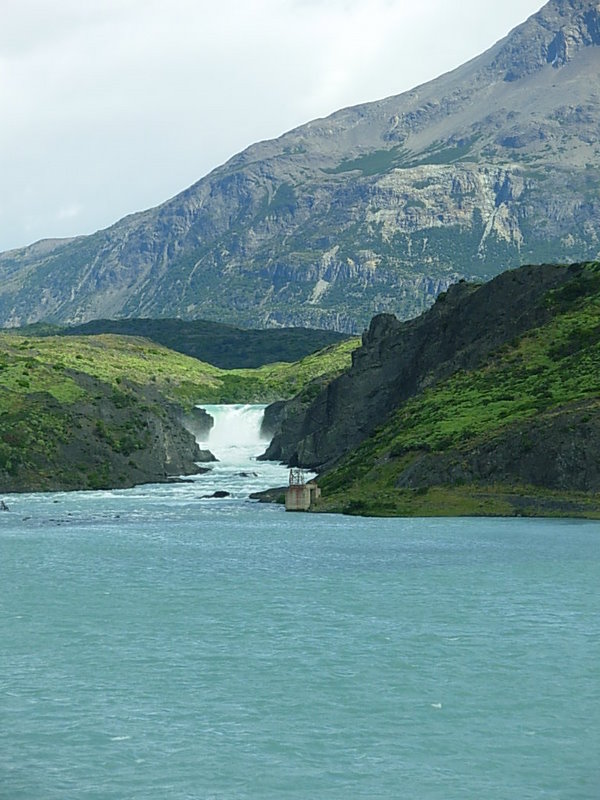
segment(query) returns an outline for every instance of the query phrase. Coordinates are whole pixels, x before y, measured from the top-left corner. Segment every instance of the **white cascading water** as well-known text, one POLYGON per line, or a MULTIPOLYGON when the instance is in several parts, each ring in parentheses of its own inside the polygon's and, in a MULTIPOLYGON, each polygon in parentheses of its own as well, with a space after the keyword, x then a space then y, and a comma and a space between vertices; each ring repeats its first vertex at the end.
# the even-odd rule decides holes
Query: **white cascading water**
POLYGON ((288 484, 288 470, 286 466, 272 462, 257 461, 256 458, 265 451, 268 445, 268 439, 261 437, 260 430, 266 405, 246 405, 234 404, 210 405, 202 404, 202 408, 214 418, 214 424, 207 439, 198 441, 202 449, 209 449, 218 460, 215 464, 206 464, 212 471, 200 477, 200 483, 210 492, 221 490, 227 491, 235 498, 247 497, 250 493, 288 484))
POLYGON ((214 425, 209 434, 208 443, 209 447, 216 457, 223 461, 230 460, 237 461, 241 458, 250 458, 255 457, 265 450, 268 442, 260 436, 261 425, 264 414, 265 405, 211 405, 202 407, 214 418, 214 425))

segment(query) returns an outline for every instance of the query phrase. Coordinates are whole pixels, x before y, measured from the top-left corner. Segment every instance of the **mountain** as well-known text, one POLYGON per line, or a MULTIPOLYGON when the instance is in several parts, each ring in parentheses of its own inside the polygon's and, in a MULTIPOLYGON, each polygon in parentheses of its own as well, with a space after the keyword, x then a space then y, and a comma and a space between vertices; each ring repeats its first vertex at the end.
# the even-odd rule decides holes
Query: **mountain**
POLYGON ((352 366, 310 399, 299 396, 283 406, 274 406, 278 419, 270 424, 279 429, 265 455, 321 472, 322 509, 367 514, 555 514, 600 516, 600 262, 526 267, 506 272, 484 285, 456 284, 419 318, 403 322, 388 314, 375 317, 353 357, 352 366))
POLYGON ((391 312, 406 319, 429 306, 437 294, 461 277, 486 280, 504 269, 526 263, 585 260, 600 255, 600 8, 596 0, 550 0, 541 10, 482 55, 438 79, 400 95, 343 110, 245 150, 182 193, 157 208, 126 217, 107 230, 69 240, 50 240, 0 255, 0 324, 10 327, 40 320, 79 323, 102 317, 172 317, 213 319, 248 327, 309 326, 352 332, 363 328, 375 312, 391 312))

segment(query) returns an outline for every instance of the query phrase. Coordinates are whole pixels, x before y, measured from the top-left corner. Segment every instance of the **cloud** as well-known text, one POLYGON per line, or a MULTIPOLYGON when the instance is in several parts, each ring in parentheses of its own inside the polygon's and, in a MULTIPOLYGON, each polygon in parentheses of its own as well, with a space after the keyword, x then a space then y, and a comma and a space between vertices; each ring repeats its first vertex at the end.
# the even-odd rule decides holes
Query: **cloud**
POLYGON ((79 216, 83 210, 81 204, 73 202, 65 206, 62 206, 58 211, 56 215, 57 220, 71 220, 79 216))
POLYGON ((89 232, 112 223, 124 214, 154 205, 181 190, 254 141, 277 136, 291 128, 346 106, 398 93, 427 80, 477 54, 536 9, 540 0, 506 0, 501 4, 464 0, 460 4, 437 0, 301 0, 110 0, 4 0, 4 19, 0 34, 0 101, 4 110, 0 133, 0 172, 3 177, 4 213, 0 221, 0 250, 38 238, 89 232), (57 214, 52 210, 74 208, 73 198, 77 198, 78 214, 57 214))

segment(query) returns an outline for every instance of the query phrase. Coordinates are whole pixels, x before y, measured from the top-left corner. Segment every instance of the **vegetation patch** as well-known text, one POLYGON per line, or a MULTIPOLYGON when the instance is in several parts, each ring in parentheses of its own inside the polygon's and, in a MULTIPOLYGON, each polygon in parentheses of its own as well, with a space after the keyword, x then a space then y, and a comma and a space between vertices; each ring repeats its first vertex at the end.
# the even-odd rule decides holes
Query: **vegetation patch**
POLYGON ((396 147, 373 151, 353 159, 346 159, 333 169, 323 170, 330 174, 339 174, 354 171, 360 171, 364 177, 382 174, 398 168, 413 168, 425 165, 444 165, 451 164, 464 160, 468 157, 479 137, 474 137, 470 139, 449 145, 444 142, 436 142, 420 154, 416 154, 403 147, 396 147))
POLYGON ((352 351, 359 343, 356 339, 344 340, 296 363, 271 364, 257 369, 223 370, 143 339, 114 335, 39 338, 0 333, 0 491, 54 489, 109 488, 165 478, 166 440, 182 459, 171 466, 176 475, 194 466, 195 441, 182 427, 183 414, 197 403, 264 402, 289 397, 305 388, 314 378, 328 379, 349 365, 352 351))
POLYGON ((595 443, 600 435, 600 264, 590 262, 574 273, 573 280, 546 295, 545 302, 554 314, 548 323, 497 349, 483 366, 471 371, 461 371, 403 403, 374 434, 320 480, 324 494, 321 509, 364 514, 491 514, 504 513, 595 516, 600 508, 600 494, 596 485, 600 467, 595 443), (564 462, 564 476, 556 465, 564 462), (551 463, 552 453, 559 454, 551 463))
POLYGON ((337 167, 325 171, 331 174, 338 174, 353 171, 360 171, 363 176, 370 176, 384 173, 402 164, 407 160, 409 153, 405 148, 396 147, 389 149, 381 149, 353 159, 347 159, 341 162, 337 167))
POLYGON ((96 320, 77 326, 65 326, 37 323, 12 331, 18 335, 35 337, 48 336, 76 336, 108 334, 143 337, 167 348, 223 369, 255 368, 277 362, 295 362, 330 345, 347 340, 350 336, 333 331, 303 328, 244 329, 221 323, 203 320, 159 319, 133 319, 96 320))

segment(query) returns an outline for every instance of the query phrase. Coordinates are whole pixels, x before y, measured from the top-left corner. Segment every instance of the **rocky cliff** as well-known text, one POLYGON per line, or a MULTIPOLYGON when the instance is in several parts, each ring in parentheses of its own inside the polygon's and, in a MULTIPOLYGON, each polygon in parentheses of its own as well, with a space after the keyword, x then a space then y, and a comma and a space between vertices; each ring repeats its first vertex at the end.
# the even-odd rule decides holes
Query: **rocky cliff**
POLYGON ((201 451, 193 435, 184 428, 181 409, 148 387, 126 386, 118 390, 86 374, 73 371, 68 375, 81 391, 81 397, 70 403, 62 402, 46 391, 22 395, 18 403, 0 386, 0 405, 3 409, 0 421, 0 490, 7 492, 114 488, 125 488, 144 483, 159 483, 180 475, 199 473, 198 461, 211 460, 207 451, 201 451))
POLYGON ((460 370, 471 370, 482 364, 488 356, 502 345, 547 321, 553 312, 542 300, 549 291, 572 279, 572 271, 563 266, 545 265, 508 271, 482 286, 459 282, 438 298, 433 307, 418 318, 403 322, 389 314, 376 316, 363 336, 362 346, 353 353, 352 367, 330 383, 299 413, 299 398, 289 401, 287 413, 280 412, 280 427, 265 454, 265 458, 284 461, 290 465, 319 470, 328 468, 374 432, 402 403, 460 370))
POLYGON ((358 513, 422 514, 433 513, 550 513, 600 515, 600 400, 600 262, 565 266, 524 267, 501 275, 484 285, 457 284, 420 318, 403 323, 388 315, 375 317, 354 357, 352 367, 324 388, 307 406, 297 400, 276 409, 280 428, 265 455, 319 471, 325 509, 358 513))
POLYGON ((375 313, 388 312, 407 318, 427 308, 437 294, 461 277, 486 279, 508 267, 551 260, 573 261, 598 256, 600 221, 600 12, 597 0, 550 0, 540 11, 481 56, 446 75, 401 95, 343 110, 296 129, 275 140, 253 145, 176 197, 157 208, 125 218, 107 230, 74 240, 45 242, 0 255, 0 325, 16 325, 43 319, 74 322, 113 316, 172 316, 219 319, 250 326, 304 325, 359 332, 375 313))

